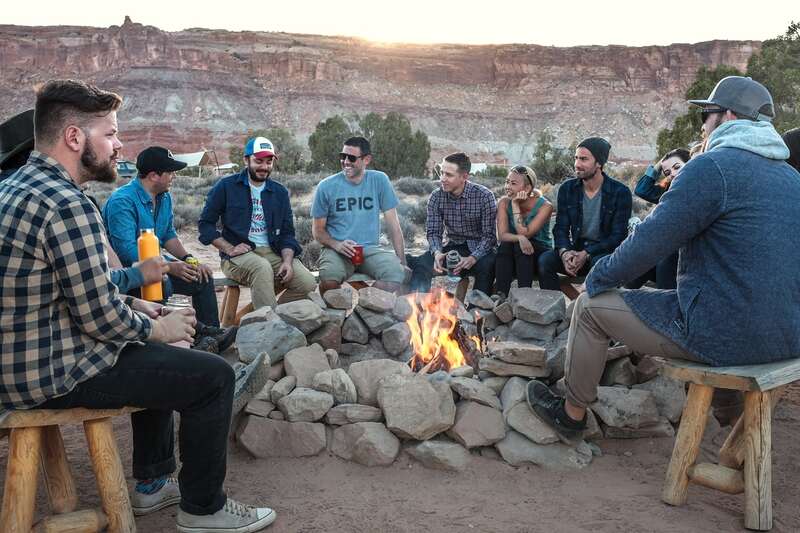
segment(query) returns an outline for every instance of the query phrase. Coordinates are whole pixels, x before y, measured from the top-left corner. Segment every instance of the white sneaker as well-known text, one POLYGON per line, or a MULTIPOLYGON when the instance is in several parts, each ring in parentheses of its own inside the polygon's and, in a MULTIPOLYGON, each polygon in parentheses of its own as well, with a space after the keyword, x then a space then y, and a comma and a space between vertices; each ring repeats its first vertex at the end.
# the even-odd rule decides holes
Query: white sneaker
POLYGON ((142 516, 179 503, 181 499, 181 495, 177 479, 174 477, 168 477, 165 484, 157 491, 151 494, 144 494, 134 490, 130 497, 133 514, 137 516, 142 516))
POLYGON ((260 530, 270 525, 276 519, 276 513, 270 508, 258 508, 246 505, 229 498, 223 508, 211 515, 194 515, 179 509, 177 516, 177 530, 183 533, 252 533, 260 530))

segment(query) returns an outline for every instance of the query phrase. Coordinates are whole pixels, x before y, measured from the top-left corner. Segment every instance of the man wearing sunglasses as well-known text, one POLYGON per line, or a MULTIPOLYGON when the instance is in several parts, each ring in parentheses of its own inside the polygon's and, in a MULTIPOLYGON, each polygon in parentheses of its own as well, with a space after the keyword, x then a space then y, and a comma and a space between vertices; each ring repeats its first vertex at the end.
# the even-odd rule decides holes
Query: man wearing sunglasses
POLYGON ((770 122, 774 116, 774 103, 766 87, 751 79, 733 75, 720 81, 707 99, 689 101, 703 109, 708 140, 707 151, 688 162, 652 212, 612 254, 599 260, 586 279, 586 292, 577 299, 571 320, 565 380, 566 399, 554 395, 544 384, 534 380, 528 389, 528 400, 535 413, 567 439, 578 437, 586 425, 586 409, 595 399, 606 362, 609 338, 622 342, 636 353, 692 360, 715 366, 760 364, 800 357, 800 306, 796 305, 800 286, 800 233, 793 227, 800 218, 800 174, 784 161, 790 152, 770 122), (618 290, 674 252, 680 252, 676 290, 618 290))
POLYGON ((213 244, 220 252, 222 270, 225 275, 251 289, 253 307, 257 309, 268 305, 274 308, 278 302, 275 295, 282 291, 280 303, 304 299, 316 287, 313 276, 298 259, 301 249, 295 237, 292 211, 287 190, 284 186, 269 178, 277 158, 276 150, 272 142, 262 137, 255 137, 247 140, 244 149, 244 169, 240 172, 223 178, 210 190, 199 221, 199 239, 204 245, 213 244), (217 223, 221 220, 221 231, 217 229, 217 223))
POLYGON ((319 262, 320 293, 337 288, 356 271, 361 272, 376 280, 374 287, 393 292, 399 292, 404 282, 406 273, 403 237, 396 209, 398 199, 387 175, 383 172, 366 169, 372 160, 370 142, 362 137, 351 137, 345 141, 340 156, 342 171, 326 178, 320 182, 315 191, 311 211, 314 238, 323 246, 319 262), (394 253, 379 247, 380 213, 383 213, 389 237, 394 249, 394 253))

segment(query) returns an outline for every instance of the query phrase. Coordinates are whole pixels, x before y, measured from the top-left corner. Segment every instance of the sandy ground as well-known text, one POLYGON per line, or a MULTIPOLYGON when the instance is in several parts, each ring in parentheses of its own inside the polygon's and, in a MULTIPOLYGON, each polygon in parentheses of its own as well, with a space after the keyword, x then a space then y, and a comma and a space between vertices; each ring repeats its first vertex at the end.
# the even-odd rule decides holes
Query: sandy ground
MULTIPOLYGON (((700 487, 690 487, 688 505, 676 509, 660 502, 660 493, 673 444, 672 438, 598 441, 603 453, 581 472, 554 472, 534 466, 512 467, 499 460, 474 454, 470 469, 462 474, 429 470, 402 454, 392 466, 368 468, 344 461, 326 452, 314 458, 257 460, 234 444, 230 446, 226 488, 230 496, 248 503, 268 505, 277 510, 278 518, 268 531, 285 532, 527 532, 565 533, 579 531, 608 532, 726 532, 743 530, 743 495, 731 496, 700 487)), ((773 480, 774 528, 776 532, 800 532, 800 438, 800 385, 796 385, 778 406, 773 421, 773 480)), ((80 426, 64 427, 65 440, 83 508, 100 506, 80 426)), ((175 531, 175 506, 136 520, 140 533, 175 531)), ((128 479, 132 486, 130 421, 120 418, 115 421, 116 434, 128 479)), ((701 460, 714 462, 725 433, 713 435, 706 432, 701 460)), ((216 253, 185 240, 194 254, 218 269, 216 253)), ((5 459, 8 454, 7 439, 0 441, 0 476, 5 476, 5 459)), ((40 482, 36 516, 41 516, 47 509, 46 497, 40 482)), ((243 291, 241 305, 250 300, 247 291, 243 291)))

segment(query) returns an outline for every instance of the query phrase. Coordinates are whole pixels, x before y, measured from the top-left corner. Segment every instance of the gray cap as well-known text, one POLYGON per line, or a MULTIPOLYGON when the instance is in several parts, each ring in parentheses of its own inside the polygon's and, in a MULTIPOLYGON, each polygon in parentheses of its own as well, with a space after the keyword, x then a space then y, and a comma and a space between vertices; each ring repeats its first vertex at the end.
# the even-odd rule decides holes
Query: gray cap
POLYGON ((749 77, 735 76, 728 76, 719 81, 706 100, 689 100, 688 103, 700 106, 715 105, 730 110, 740 117, 758 121, 772 121, 775 115, 773 100, 768 90, 763 85, 749 77))

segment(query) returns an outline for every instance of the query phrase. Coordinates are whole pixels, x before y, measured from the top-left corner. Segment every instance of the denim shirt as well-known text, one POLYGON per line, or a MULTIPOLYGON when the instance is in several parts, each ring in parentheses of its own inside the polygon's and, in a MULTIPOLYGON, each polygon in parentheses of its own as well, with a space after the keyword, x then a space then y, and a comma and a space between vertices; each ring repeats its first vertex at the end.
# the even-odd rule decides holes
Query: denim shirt
POLYGON ((630 189, 625 185, 604 173, 604 179, 601 188, 601 237, 599 241, 586 246, 581 237, 583 218, 582 204, 584 192, 583 181, 577 178, 568 179, 559 188, 557 200, 557 214, 553 234, 556 249, 585 250, 592 256, 609 255, 626 238, 628 223, 632 208, 632 197, 630 189))
POLYGON ((155 205, 149 193, 145 190, 139 178, 134 178, 127 184, 114 191, 108 199, 103 209, 103 217, 112 247, 125 267, 139 260, 137 240, 142 229, 153 228, 161 246, 177 236, 173 221, 173 209, 171 196, 168 191, 156 195, 155 205))
MULTIPOLYGON (((200 243, 210 245, 215 239, 222 237, 234 246, 243 243, 256 247, 249 239, 252 211, 251 193, 247 168, 238 173, 221 178, 210 190, 198 223, 200 243), (217 229, 217 224, 221 219, 222 225, 221 231, 217 229)), ((292 249, 296 258, 303 251, 295 237, 292 212, 287 189, 272 179, 268 179, 261 193, 261 199, 264 212, 269 244, 273 251, 280 256, 282 249, 292 249)), ((220 252, 221 258, 226 259, 227 255, 220 252)))

